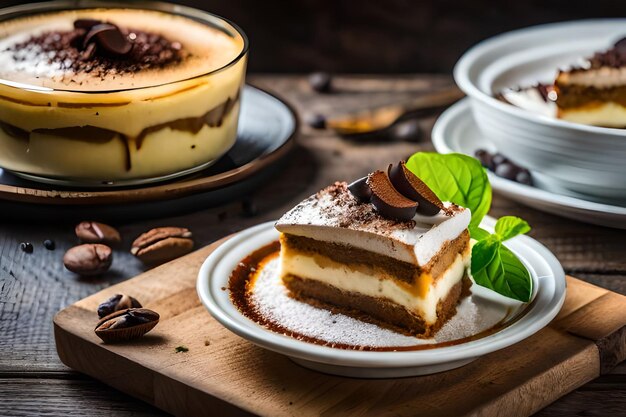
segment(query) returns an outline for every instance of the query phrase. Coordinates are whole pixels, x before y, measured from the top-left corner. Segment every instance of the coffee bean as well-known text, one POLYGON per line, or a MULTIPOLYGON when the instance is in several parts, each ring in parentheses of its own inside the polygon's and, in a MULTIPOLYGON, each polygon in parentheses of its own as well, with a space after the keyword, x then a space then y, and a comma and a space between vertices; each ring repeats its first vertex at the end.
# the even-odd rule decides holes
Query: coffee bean
POLYGON ((314 129, 324 129, 326 126, 326 118, 324 115, 318 114, 315 114, 308 116, 306 121, 309 126, 314 129))
POLYGON ((522 169, 521 171, 516 174, 515 180, 519 183, 527 185, 532 185, 532 178, 530 172, 526 169, 522 169))
POLYGON ((27 242, 24 242, 20 243, 20 248, 23 252, 28 253, 32 253, 34 249, 33 245, 31 243, 27 242))
POLYGON ((100 244, 83 244, 69 249, 64 255, 63 262, 66 268, 71 271, 84 276, 101 274, 105 272, 110 268, 112 261, 112 251, 108 246, 100 244))
POLYGON ((493 162, 493 158, 491 154, 491 153, 486 150, 482 149, 478 149, 475 153, 475 157, 479 160, 483 167, 484 167, 492 171, 493 171, 495 167, 493 162))
POLYGON ((55 248, 55 243, 53 240, 47 239, 43 241, 43 243, 44 247, 49 250, 54 250, 55 248))
POLYGON ((158 323, 160 318, 159 314, 151 310, 143 308, 131 308, 124 310, 120 310, 104 317, 97 324, 95 330, 96 335, 102 339, 105 343, 112 343, 130 340, 140 337, 154 328, 158 323))
POLYGON ((179 227, 163 227, 153 229, 139 236, 132 244, 131 253, 136 256, 143 262, 147 264, 155 264, 169 261, 190 252, 193 248, 194 244, 191 238, 192 234, 188 229, 179 227))
POLYGON ((390 139, 398 141, 417 142, 421 139, 421 129, 419 121, 415 119, 399 122, 392 127, 389 133, 390 139))
POLYGON ((310 85, 312 89, 320 93, 329 93, 332 89, 332 78, 330 74, 325 72, 315 72, 310 75, 308 80, 310 85))
POLYGON ((90 221, 84 221, 75 226, 75 235, 84 243, 103 243, 112 246, 119 244, 121 241, 121 237, 118 231, 114 228, 108 225, 102 223, 90 221))
POLYGON ((115 312, 116 311, 133 308, 141 308, 142 306, 139 301, 134 298, 127 295, 117 294, 110 298, 99 305, 97 312, 99 317, 102 318, 115 312))
POLYGON ((496 166, 495 173, 498 176, 511 180, 515 180, 517 175, 520 171, 519 167, 509 162, 505 162, 496 166))
POLYGON ((494 166, 494 169, 496 169, 498 165, 508 162, 508 158, 507 158, 503 155, 500 153, 495 153, 492 158, 492 162, 494 166))

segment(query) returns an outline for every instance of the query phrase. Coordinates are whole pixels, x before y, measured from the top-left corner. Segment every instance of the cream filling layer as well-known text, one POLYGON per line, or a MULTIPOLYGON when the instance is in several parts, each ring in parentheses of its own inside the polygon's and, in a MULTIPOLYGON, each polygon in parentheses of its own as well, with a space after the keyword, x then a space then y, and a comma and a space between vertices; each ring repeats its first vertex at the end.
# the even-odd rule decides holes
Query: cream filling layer
POLYGON ((452 287, 462 280, 469 262, 469 251, 462 255, 458 254, 454 261, 436 281, 432 282, 423 297, 417 297, 392 279, 385 279, 375 273, 370 274, 355 270, 346 265, 318 255, 314 255, 323 259, 323 265, 316 258, 303 253, 290 250, 281 252, 281 277, 291 274, 303 278, 318 281, 344 291, 353 292, 373 297, 384 298, 422 317, 427 324, 434 324, 437 319, 437 304, 446 298, 452 287))
POLYGON ((583 124, 610 127, 619 127, 621 128, 626 126, 626 107, 612 102, 608 102, 601 105, 592 107, 585 107, 578 109, 559 109, 559 116, 560 119, 583 124))

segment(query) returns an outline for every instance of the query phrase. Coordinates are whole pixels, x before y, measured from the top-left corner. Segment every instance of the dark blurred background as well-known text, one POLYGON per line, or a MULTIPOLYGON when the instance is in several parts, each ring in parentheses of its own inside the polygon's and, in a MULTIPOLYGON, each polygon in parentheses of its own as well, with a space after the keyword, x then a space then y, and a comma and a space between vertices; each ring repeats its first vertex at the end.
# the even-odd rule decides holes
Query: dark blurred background
MULTIPOLYGON (((211 1, 188 0, 175 2, 217 13, 239 24, 247 34, 251 42, 249 69, 254 72, 305 72, 317 70, 356 73, 398 73, 421 72, 449 73, 456 61, 465 50, 479 41, 502 32, 537 24, 577 19, 626 16, 626 0, 571 1, 525 0, 509 1, 487 0, 427 0, 385 0, 381 1, 351 0, 233 0, 211 1)), ((2 7, 26 2, 0 0, 2 7)))

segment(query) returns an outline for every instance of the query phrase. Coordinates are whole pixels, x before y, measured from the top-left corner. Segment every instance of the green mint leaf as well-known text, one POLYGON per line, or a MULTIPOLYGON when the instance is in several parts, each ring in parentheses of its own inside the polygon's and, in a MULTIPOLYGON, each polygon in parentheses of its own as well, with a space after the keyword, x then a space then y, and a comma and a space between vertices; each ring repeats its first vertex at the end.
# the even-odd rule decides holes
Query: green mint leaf
POLYGON ((506 216, 499 218, 495 226, 495 232, 499 237, 501 241, 504 241, 521 234, 524 234, 531 230, 531 229, 528 223, 522 219, 514 216, 506 216))
POLYGON ((489 232, 479 227, 475 228, 471 237, 476 240, 479 241, 486 239, 491 236, 493 236, 489 232))
POLYGON ((532 290, 532 281, 529 272, 517 257, 507 248, 501 243, 496 235, 492 235, 486 239, 480 241, 473 246, 471 260, 471 270, 472 276, 476 284, 493 290, 505 296, 524 302, 530 301, 532 290))
POLYGON ((477 159, 461 154, 443 154, 420 152, 411 156, 407 162, 407 168, 424 181, 441 200, 450 201, 471 211, 471 221, 469 227, 470 234, 474 239, 477 233, 477 229, 480 223, 489 210, 492 196, 491 187, 484 169, 477 159))

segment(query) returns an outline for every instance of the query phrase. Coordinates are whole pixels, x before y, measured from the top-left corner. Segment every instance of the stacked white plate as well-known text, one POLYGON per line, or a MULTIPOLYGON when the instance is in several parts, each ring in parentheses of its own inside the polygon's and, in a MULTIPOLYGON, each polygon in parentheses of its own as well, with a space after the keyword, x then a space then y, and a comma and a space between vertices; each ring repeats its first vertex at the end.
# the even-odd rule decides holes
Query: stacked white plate
POLYGON ((620 39, 626 37, 626 19, 601 19, 553 24, 529 28, 500 35, 479 44, 463 55, 454 70, 455 81, 468 96, 471 109, 482 134, 498 150, 517 163, 539 173, 546 184, 598 199, 626 202, 626 129, 618 129, 590 126, 559 120, 551 116, 513 106, 495 98, 494 94, 509 88, 532 86, 538 82, 552 84, 559 69, 566 69, 599 51, 607 49, 620 39))
POLYGON ((584 221, 614 227, 626 228, 626 129, 608 128, 584 125, 560 120, 546 113, 518 107, 496 99, 494 95, 508 88, 528 87, 541 83, 552 84, 558 71, 583 62, 583 58, 608 48, 626 35, 626 19, 604 19, 570 22, 539 26, 503 34, 478 44, 463 55, 454 70, 455 81, 468 97, 450 108, 437 122, 433 131, 433 141, 438 152, 459 152, 472 155, 479 148, 500 152, 519 165, 531 169, 535 187, 526 186, 490 175, 495 189, 519 201, 547 211, 584 221))

